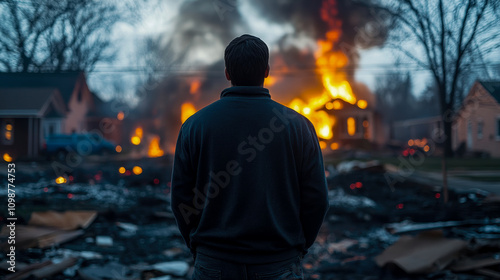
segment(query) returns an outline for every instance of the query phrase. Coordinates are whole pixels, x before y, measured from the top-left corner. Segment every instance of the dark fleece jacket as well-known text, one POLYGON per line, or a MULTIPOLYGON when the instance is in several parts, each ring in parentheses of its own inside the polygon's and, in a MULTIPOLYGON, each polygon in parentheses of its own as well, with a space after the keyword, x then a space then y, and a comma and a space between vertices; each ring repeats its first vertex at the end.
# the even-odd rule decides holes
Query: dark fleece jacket
POLYGON ((204 108, 185 121, 179 133, 175 154, 172 181, 172 207, 178 226, 187 245, 193 253, 200 252, 215 258, 249 264, 263 263, 283 260, 305 253, 315 240, 328 208, 327 191, 322 155, 314 127, 308 119, 296 112, 272 100, 268 90, 262 87, 233 86, 224 90, 219 100, 204 108))

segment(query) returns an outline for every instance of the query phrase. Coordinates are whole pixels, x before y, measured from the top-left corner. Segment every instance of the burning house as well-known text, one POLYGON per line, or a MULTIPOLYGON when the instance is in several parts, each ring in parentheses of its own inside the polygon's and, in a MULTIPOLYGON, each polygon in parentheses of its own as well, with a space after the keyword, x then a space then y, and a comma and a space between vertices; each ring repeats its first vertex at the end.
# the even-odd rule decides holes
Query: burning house
MULTIPOLYGON (((355 73, 359 58, 358 49, 379 45, 384 42, 387 32, 382 23, 376 35, 362 36, 362 42, 356 37, 374 21, 376 16, 364 5, 341 0, 325 0, 312 3, 288 1, 275 2, 257 1, 254 8, 261 10, 274 21, 293 25, 296 31, 283 35, 270 49, 270 77, 266 79, 264 86, 269 88, 273 99, 303 114, 314 124, 321 146, 325 152, 339 149, 368 148, 384 144, 387 132, 376 109, 375 98, 366 85, 355 80, 355 73)), ((159 140, 159 149, 172 154, 180 126, 189 116, 218 98, 221 90, 231 85, 224 79, 224 64, 221 57, 205 65, 198 63, 196 71, 189 68, 176 70, 157 82, 154 87, 149 87, 137 109, 132 116, 136 120, 129 134, 131 144, 133 137, 139 143, 136 129, 141 128, 146 138, 159 140)), ((185 65, 191 65, 199 53, 212 53, 212 48, 219 47, 217 53, 223 54, 223 48, 232 38, 241 35, 242 15, 236 10, 224 15, 224 21, 210 11, 209 5, 203 1, 185 2, 181 10, 188 10, 174 28, 179 31, 169 41, 168 48, 163 52, 183 57, 185 65)), ((143 155, 150 150, 151 140, 141 141, 143 155)))

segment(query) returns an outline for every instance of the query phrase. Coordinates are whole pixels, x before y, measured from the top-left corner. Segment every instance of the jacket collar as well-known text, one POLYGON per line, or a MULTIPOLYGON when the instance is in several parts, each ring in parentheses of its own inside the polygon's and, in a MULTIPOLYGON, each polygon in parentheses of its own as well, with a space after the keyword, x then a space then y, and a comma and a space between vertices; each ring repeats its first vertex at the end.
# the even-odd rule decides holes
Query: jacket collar
POLYGON ((268 89, 263 87, 257 86, 233 86, 228 88, 227 88, 222 91, 220 97, 221 98, 232 96, 249 97, 264 97, 271 98, 270 94, 268 89))

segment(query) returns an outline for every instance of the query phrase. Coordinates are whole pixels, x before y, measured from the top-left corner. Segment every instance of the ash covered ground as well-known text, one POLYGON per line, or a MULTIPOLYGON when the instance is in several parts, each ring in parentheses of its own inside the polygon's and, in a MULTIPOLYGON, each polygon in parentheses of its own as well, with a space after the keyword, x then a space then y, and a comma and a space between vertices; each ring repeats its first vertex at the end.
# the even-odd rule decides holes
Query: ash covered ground
MULTIPOLYGON (((34 264, 47 260, 59 260, 72 255, 76 262, 46 279, 161 279, 190 279, 193 262, 190 254, 183 242, 170 209, 170 169, 168 165, 153 162, 144 165, 142 175, 117 174, 119 163, 104 166, 88 164, 72 172, 66 184, 55 184, 51 169, 23 174, 20 169, 16 188, 17 225, 27 224, 32 213, 44 211, 93 210, 98 211, 95 220, 77 237, 69 241, 44 248, 33 247, 17 251, 16 259, 18 263, 34 264), (102 236, 107 241, 111 240, 112 244, 102 244, 102 236)), ((390 187, 387 173, 383 168, 373 169, 352 169, 340 174, 335 168, 329 167, 328 176, 330 209, 316 242, 310 249, 303 264, 306 279, 493 279, 473 272, 454 272, 446 268, 423 274, 409 274, 395 267, 379 267, 373 259, 398 240, 399 236, 386 231, 386 225, 393 223, 482 220, 494 219, 500 216, 500 205, 496 203, 483 203, 487 194, 481 191, 458 194, 450 191, 450 201, 445 205, 439 189, 434 186, 421 185, 408 180, 400 180, 390 187)), ((464 228, 443 228, 443 236, 463 239, 480 247, 481 253, 498 254, 500 246, 494 234, 484 243, 480 237, 486 225, 477 225, 464 228), (482 247, 476 244, 487 244, 482 247)), ((2 223, 6 221, 6 208, 0 211, 2 223)), ((6 190, 1 189, 0 198, 6 200, 6 190)), ((3 263, 7 259, 3 253, 0 258, 3 263)), ((9 276, 10 272, 3 270, 2 274, 9 276)), ((32 274, 25 279, 36 279, 32 274)))

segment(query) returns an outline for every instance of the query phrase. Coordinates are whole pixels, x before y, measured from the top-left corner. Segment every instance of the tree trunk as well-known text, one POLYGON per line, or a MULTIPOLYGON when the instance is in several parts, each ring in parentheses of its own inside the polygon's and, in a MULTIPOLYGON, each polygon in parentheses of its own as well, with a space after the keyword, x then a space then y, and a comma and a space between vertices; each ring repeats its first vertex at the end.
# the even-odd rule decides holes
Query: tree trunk
POLYGON ((452 138, 452 120, 449 120, 445 119, 444 121, 443 119, 444 139, 443 145, 444 152, 444 156, 448 158, 449 158, 453 157, 452 138))
POLYGON ((447 159, 453 157, 452 140, 452 122, 451 118, 444 117, 443 120, 444 139, 443 146, 444 151, 442 161, 442 165, 443 187, 443 197, 445 205, 448 201, 448 192, 447 171, 448 167, 447 166, 447 159))

